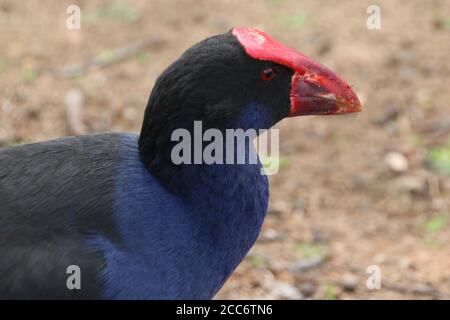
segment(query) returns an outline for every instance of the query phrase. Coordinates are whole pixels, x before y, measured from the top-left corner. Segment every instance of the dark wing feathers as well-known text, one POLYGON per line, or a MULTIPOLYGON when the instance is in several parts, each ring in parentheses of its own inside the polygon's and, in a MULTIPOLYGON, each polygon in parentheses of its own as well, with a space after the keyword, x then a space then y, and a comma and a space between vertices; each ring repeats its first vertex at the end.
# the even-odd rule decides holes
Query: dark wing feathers
POLYGON ((115 177, 122 138, 117 134, 102 134, 89 136, 73 137, 41 143, 9 148, 0 149, 0 298, 97 298, 101 296, 101 286, 98 273, 105 267, 103 253, 89 247, 89 238, 99 234, 106 237, 114 243, 120 242, 120 237, 115 227, 113 218, 115 177), (82 279, 82 290, 67 290, 66 282, 69 275, 66 271, 67 267, 74 264, 80 266, 82 279))

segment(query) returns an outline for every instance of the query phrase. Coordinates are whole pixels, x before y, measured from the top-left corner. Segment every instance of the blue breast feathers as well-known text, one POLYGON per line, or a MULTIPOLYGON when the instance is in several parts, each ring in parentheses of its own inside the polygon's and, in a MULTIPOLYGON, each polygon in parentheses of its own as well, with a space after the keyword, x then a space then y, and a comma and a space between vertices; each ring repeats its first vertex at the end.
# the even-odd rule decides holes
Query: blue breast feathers
POLYGON ((260 175, 260 165, 212 165, 197 172, 193 167, 191 181, 206 181, 206 183, 192 183, 192 187, 196 189, 192 197, 181 197, 168 192, 149 172, 140 160, 137 142, 139 137, 127 134, 123 139, 116 183, 116 199, 113 213, 115 222, 122 239, 120 244, 114 244, 107 239, 99 236, 91 239, 91 245, 104 252, 106 265, 101 275, 103 285, 103 297, 109 299, 209 299, 213 297, 246 254, 258 236, 267 209, 268 193, 268 185, 266 176, 260 175))

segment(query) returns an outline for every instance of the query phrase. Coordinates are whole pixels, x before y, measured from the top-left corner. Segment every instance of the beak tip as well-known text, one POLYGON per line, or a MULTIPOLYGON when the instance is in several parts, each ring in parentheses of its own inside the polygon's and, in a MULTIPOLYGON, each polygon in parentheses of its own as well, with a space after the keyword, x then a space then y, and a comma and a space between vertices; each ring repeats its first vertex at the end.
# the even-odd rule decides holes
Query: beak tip
POLYGON ((362 106, 361 102, 354 90, 348 85, 347 86, 346 91, 343 96, 343 99, 341 99, 340 108, 341 113, 354 113, 361 112, 363 107, 362 106))
POLYGON ((343 114, 356 113, 362 112, 362 105, 359 103, 354 104, 346 105, 341 109, 343 114))

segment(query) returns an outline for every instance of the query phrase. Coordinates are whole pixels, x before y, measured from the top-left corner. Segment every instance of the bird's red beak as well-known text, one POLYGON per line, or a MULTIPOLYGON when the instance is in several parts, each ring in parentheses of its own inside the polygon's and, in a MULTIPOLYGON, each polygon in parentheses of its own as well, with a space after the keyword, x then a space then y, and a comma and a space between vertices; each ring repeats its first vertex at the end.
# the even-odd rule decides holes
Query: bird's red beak
POLYGON ((246 52, 250 57, 260 60, 271 61, 288 67, 294 71, 291 87, 291 108, 289 116, 333 114, 343 114, 361 111, 361 104, 357 96, 348 84, 335 73, 323 65, 304 55, 274 40, 262 31, 251 28, 235 28, 231 31, 244 48, 246 52))

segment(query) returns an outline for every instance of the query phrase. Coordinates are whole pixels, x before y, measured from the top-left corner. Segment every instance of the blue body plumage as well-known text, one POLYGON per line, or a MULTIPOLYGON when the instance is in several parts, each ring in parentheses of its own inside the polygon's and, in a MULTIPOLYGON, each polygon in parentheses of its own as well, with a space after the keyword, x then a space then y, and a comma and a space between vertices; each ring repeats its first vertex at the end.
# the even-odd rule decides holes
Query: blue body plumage
POLYGON ((91 243, 104 252, 107 265, 101 274, 104 284, 104 298, 175 299, 211 299, 245 255, 257 238, 267 209, 268 193, 267 177, 260 175, 260 165, 214 165, 201 168, 193 167, 191 181, 207 181, 206 185, 193 182, 196 192, 192 197, 180 198, 168 192, 147 170, 140 159, 137 143, 137 136, 124 136, 121 151, 121 168, 116 183, 116 203, 114 207, 114 219, 123 241, 118 247, 102 237, 95 237, 91 243))

